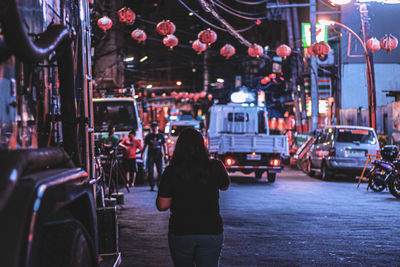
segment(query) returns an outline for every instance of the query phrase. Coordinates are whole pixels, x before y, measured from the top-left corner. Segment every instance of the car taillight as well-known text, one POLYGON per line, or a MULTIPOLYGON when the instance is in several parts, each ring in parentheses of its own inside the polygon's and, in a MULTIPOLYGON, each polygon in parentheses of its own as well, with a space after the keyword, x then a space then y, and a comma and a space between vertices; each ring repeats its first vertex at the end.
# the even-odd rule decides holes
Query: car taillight
POLYGON ((281 163, 279 159, 274 159, 270 161, 270 165, 274 166, 275 167, 280 166, 280 162, 281 163))
POLYGON ((169 146, 173 144, 174 142, 171 138, 167 138, 167 143, 169 146))
POLYGON ((328 156, 335 156, 336 154, 336 148, 335 147, 331 147, 329 150, 329 152, 328 156))
POLYGON ((208 141, 207 137, 204 137, 204 143, 207 147, 208 144, 208 141))
POLYGON ((225 160, 225 164, 226 166, 230 166, 235 164, 235 159, 231 158, 226 158, 225 160))

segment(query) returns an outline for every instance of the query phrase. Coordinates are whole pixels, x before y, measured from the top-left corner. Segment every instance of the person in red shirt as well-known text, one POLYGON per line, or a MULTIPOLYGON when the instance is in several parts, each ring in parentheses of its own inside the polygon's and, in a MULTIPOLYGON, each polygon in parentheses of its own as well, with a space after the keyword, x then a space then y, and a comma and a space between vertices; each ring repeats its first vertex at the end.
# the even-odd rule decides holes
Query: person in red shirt
POLYGON ((130 187, 134 186, 136 175, 135 177, 136 167, 136 154, 140 152, 142 150, 141 141, 135 138, 135 132, 136 131, 132 130, 129 133, 129 137, 124 139, 119 143, 119 147, 121 147, 124 149, 123 158, 123 163, 124 169, 126 173, 126 180, 127 180, 130 187))

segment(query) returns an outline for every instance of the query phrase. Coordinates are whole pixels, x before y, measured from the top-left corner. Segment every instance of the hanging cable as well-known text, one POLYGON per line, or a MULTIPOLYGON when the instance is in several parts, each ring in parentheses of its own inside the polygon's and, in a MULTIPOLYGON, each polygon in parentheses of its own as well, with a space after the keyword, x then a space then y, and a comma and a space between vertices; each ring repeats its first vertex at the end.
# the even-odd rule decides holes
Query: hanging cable
POLYGON ((239 0, 233 0, 236 2, 247 5, 257 5, 265 3, 269 2, 267 1, 269 0, 264 0, 255 2, 251 2, 239 0))
POLYGON ((238 10, 235 9, 229 6, 223 2, 219 0, 216 0, 216 2, 217 2, 233 12, 243 15, 252 16, 258 16, 262 15, 266 13, 266 11, 255 13, 246 12, 238 10))
MULTIPOLYGON (((183 6, 191 12, 202 21, 208 25, 217 29, 225 32, 229 32, 229 30, 222 28, 211 23, 206 20, 199 15, 182 1, 183 0, 178 0, 183 6)), ((245 28, 238 30, 235 31, 239 32, 244 32, 249 30, 255 26, 257 25, 255 24, 253 24, 245 28)))
POLYGON ((206 12, 209 12, 226 27, 231 34, 239 40, 239 42, 249 47, 251 46, 251 43, 247 40, 241 35, 227 22, 222 18, 219 15, 205 0, 199 0, 200 3, 203 8, 206 12))
POLYGON ((258 20, 265 19, 268 17, 260 17, 256 18, 245 16, 238 14, 235 13, 226 8, 218 3, 217 3, 212 0, 210 0, 211 3, 217 6, 226 12, 232 15, 243 19, 250 20, 258 20))

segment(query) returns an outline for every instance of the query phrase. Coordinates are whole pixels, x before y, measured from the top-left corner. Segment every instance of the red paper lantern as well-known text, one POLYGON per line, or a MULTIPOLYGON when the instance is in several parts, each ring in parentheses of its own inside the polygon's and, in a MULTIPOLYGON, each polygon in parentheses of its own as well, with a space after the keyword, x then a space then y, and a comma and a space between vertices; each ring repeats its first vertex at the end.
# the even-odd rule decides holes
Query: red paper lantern
POLYGON ((207 45, 201 42, 198 39, 196 40, 192 43, 192 48, 200 54, 207 49, 207 45))
POLYGON ((104 31, 105 32, 111 28, 113 24, 112 20, 109 17, 105 16, 101 17, 103 18, 98 19, 97 23, 98 27, 104 31))
POLYGON ((385 50, 389 53, 398 46, 398 40, 397 38, 390 34, 386 34, 380 41, 380 47, 384 50, 385 50))
POLYGON ((155 98, 156 96, 155 92, 154 94, 153 92, 151 95, 152 98, 155 98))
POLYGON ((371 50, 373 52, 378 51, 380 48, 380 44, 379 39, 378 41, 375 37, 371 37, 373 38, 368 39, 366 43, 367 48, 371 50))
POLYGON ((284 58, 282 59, 286 59, 286 57, 290 56, 291 52, 291 48, 288 46, 284 44, 282 45, 281 45, 276 49, 276 53, 278 56, 284 58))
POLYGON ((124 23, 128 25, 134 24, 133 23, 136 17, 136 14, 130 8, 124 7, 118 11, 119 21, 122 23, 124 23))
POLYGON ((234 46, 233 48, 233 46, 229 44, 225 44, 220 50, 220 54, 226 58, 227 59, 228 59, 236 53, 236 50, 234 46))
POLYGON ((251 45, 248 49, 248 54, 252 57, 257 57, 257 58, 261 55, 263 54, 263 48, 261 46, 257 44, 255 44, 251 45))
POLYGON ((175 24, 168 20, 163 20, 157 24, 156 29, 159 34, 163 36, 170 35, 174 33, 176 29, 175 24))
POLYGON ((197 101, 200 97, 200 94, 199 93, 195 93, 193 99, 195 100, 193 101, 197 101))
POLYGON ((139 29, 135 29, 137 30, 132 31, 131 35, 133 39, 137 40, 139 44, 140 42, 141 44, 141 42, 146 40, 147 39, 147 35, 146 34, 143 30, 139 29))
POLYGON ((171 34, 163 38, 163 44, 171 49, 174 49, 172 48, 178 45, 178 38, 175 36, 171 34))
POLYGON ((313 51, 314 47, 314 44, 311 44, 307 49, 307 53, 311 56, 315 56, 314 49, 313 51))
POLYGON ((212 94, 208 94, 207 98, 208 98, 209 101, 211 101, 213 97, 212 94))
POLYGON ((208 94, 204 91, 200 92, 199 96, 202 98, 206 97, 207 95, 208 94))
POLYGON ((321 41, 321 42, 316 43, 313 47, 313 52, 318 56, 324 56, 329 54, 331 48, 330 47, 326 42, 321 41))
POLYGON ((213 43, 217 40, 217 34, 213 31, 209 29, 201 31, 198 35, 198 40, 203 43, 209 45, 213 43))

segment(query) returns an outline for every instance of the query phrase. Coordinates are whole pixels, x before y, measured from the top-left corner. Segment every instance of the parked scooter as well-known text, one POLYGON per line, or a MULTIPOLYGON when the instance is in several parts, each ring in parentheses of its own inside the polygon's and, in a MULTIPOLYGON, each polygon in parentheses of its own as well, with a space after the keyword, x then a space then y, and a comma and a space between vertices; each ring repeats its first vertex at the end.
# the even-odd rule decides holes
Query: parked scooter
POLYGON ((400 161, 396 160, 399 152, 399 147, 392 145, 388 145, 383 148, 381 153, 382 157, 382 160, 377 160, 373 162, 373 167, 370 171, 367 177, 369 181, 369 186, 373 191, 378 192, 383 191, 387 187, 389 187, 389 191, 398 198, 400 198, 400 161))

